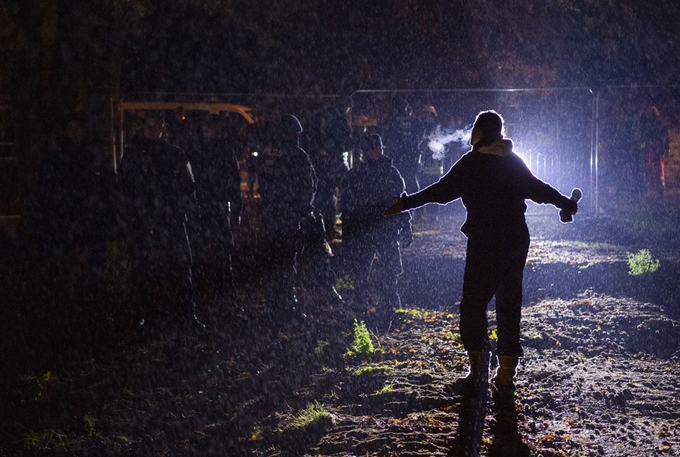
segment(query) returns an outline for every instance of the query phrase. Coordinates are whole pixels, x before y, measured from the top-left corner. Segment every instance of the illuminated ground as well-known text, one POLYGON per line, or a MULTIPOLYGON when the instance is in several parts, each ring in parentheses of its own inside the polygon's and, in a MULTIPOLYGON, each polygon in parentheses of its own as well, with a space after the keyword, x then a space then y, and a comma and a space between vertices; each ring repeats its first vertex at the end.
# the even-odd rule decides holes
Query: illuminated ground
MULTIPOLYGON (((523 337, 526 355, 519 373, 515 398, 494 397, 492 389, 466 391, 457 381, 465 372, 465 360, 457 332, 457 312, 465 242, 457 230, 460 214, 452 218, 427 216, 416 220, 416 243, 404 254, 405 275, 401 284, 404 309, 387 319, 368 314, 374 353, 347 355, 354 339, 352 311, 346 306, 332 308, 310 297, 306 321, 267 320, 258 289, 244 286, 245 314, 228 317, 219 302, 206 334, 183 333, 178 337, 127 345, 124 349, 75 352, 61 361, 28 367, 3 383, 6 394, 0 426, 0 455, 334 456, 391 456, 446 455, 454 449, 479 450, 482 455, 509 455, 572 456, 680 455, 680 337, 677 241, 667 239, 662 231, 646 239, 633 224, 583 218, 570 227, 540 217, 530 221, 533 238, 526 274, 523 337), (660 265, 656 272, 630 276, 627 255, 636 253, 646 248, 660 265)), ((350 300, 352 291, 344 288, 343 293, 350 300)))

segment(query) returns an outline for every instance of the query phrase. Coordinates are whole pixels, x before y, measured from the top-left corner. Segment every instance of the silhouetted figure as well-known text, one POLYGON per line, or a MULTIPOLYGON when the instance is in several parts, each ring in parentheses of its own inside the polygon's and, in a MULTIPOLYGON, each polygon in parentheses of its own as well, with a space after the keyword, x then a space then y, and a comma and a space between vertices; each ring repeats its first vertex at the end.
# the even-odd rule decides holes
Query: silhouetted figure
POLYGON ((199 128, 199 141, 194 143, 190 154, 191 164, 196 183, 197 197, 200 209, 200 223, 201 235, 196 242, 197 275, 202 279, 202 285, 216 291, 226 292, 232 300, 236 300, 236 286, 234 282, 233 261, 235 247, 232 227, 239 226, 242 206, 239 167, 235 140, 233 132, 229 132, 226 120, 218 115, 211 114, 201 117, 199 128))
POLYGON ((338 105, 332 107, 318 116, 311 134, 309 154, 317 174, 318 182, 314 205, 322 216, 327 236, 330 240, 339 236, 335 228, 337 215, 339 210, 337 196, 341 182, 349 168, 345 152, 350 151, 353 145, 352 130, 348 115, 353 103, 349 97, 343 97, 338 105))
POLYGON ((369 293, 374 284, 382 302, 377 311, 383 314, 402 306, 397 287, 397 278, 403 272, 400 248, 408 247, 413 241, 410 214, 405 213, 393 218, 383 218, 382 213, 391 202, 394 196, 404 191, 404 182, 399 172, 392 164, 392 160, 383 154, 383 147, 380 135, 374 134, 366 136, 362 142, 362 160, 351 169, 343 183, 342 213, 343 241, 343 252, 347 259, 347 269, 354 282, 355 288, 355 305, 359 312, 366 312, 369 304, 369 293), (371 280, 371 272, 376 253, 378 257, 375 285, 371 280))
POLYGON ((472 150, 467 153, 436 183, 415 194, 401 195, 384 215, 393 215, 430 203, 446 204, 461 197, 467 212, 467 218, 461 229, 468 239, 460 315, 461 339, 470 359, 470 372, 467 379, 473 380, 488 371, 489 358, 486 310, 488 304, 495 295, 498 328, 497 353, 499 365, 494 381, 497 387, 513 388, 515 369, 523 352, 520 342, 520 328, 523 272, 526 261, 530 239, 525 219, 526 198, 538 203, 549 203, 574 215, 578 209, 578 204, 534 176, 519 156, 513 153, 513 142, 503 137, 503 118, 493 110, 478 113, 471 135, 472 150))
POLYGON ((393 97, 392 102, 392 113, 384 122, 379 125, 379 132, 383 141, 386 155, 393 159, 393 164, 400 172, 405 182, 407 192, 413 193, 420 190, 418 179, 421 163, 421 144, 423 140, 424 128, 421 120, 414 116, 411 108, 407 101, 400 97, 393 97))
MULTIPOLYGON (((427 104, 421 108, 419 118, 423 125, 423 139, 420 145, 421 153, 421 160, 422 164, 419 168, 418 180, 419 188, 428 186, 440 179, 443 173, 442 159, 446 156, 452 145, 448 143, 432 141, 431 137, 433 138, 437 136, 437 132, 441 131, 441 127, 436 109, 433 105, 427 104)), ((433 214, 440 212, 438 207, 427 208, 427 212, 433 214)))
POLYGON ((664 191, 663 172, 663 162, 667 155, 668 147, 668 132, 658 110, 655 106, 649 106, 642 114, 640 118, 639 135, 639 147, 642 158, 643 168, 642 170, 645 194, 649 196, 662 195, 664 191))
POLYGON ((37 199, 38 231, 41 235, 45 274, 38 285, 42 286, 46 293, 45 300, 58 302, 50 306, 43 305, 43 311, 53 309, 59 314, 50 316, 51 321, 72 335, 83 329, 78 326, 66 324, 63 320, 80 319, 89 320, 88 324, 93 324, 103 317, 101 308, 105 293, 101 284, 105 277, 107 243, 113 238, 115 223, 115 177, 111 162, 88 141, 82 121, 77 119, 69 122, 66 128, 66 137, 59 149, 46 158, 40 172, 37 199))
POLYGON ((166 125, 162 117, 151 112, 145 121, 142 138, 127 147, 119 169, 119 183, 122 195, 121 220, 130 255, 133 290, 132 314, 136 323, 146 329, 160 330, 163 325, 170 325, 177 321, 185 323, 194 318, 194 308, 191 270, 192 258, 190 238, 196 231, 197 208, 194 179, 189 161, 184 151, 165 142, 162 138, 166 125))
POLYGON ((104 156, 87 143, 82 122, 74 119, 67 126, 66 139, 58 151, 45 160, 40 172, 38 198, 41 212, 46 255, 50 259, 56 259, 76 247, 102 244, 113 226, 115 210, 112 204, 113 193, 115 188, 115 176, 111 165, 104 156))
POLYGON ((271 141, 263 152, 261 169, 259 175, 259 192, 261 196, 260 211, 261 221, 259 241, 263 256, 267 289, 269 312, 285 318, 294 315, 301 316, 302 312, 294 292, 296 255, 300 250, 302 227, 313 212, 313 200, 316 187, 314 171, 310 158, 303 149, 299 147, 299 137, 303 128, 295 116, 286 113, 273 126, 271 141))

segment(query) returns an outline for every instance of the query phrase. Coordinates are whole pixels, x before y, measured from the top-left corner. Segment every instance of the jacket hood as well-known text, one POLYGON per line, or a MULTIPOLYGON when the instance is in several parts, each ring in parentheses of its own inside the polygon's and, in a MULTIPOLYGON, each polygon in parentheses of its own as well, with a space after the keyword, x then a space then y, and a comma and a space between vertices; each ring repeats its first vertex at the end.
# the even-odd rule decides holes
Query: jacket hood
POLYGON ((502 157, 510 155, 513 151, 513 144, 512 140, 505 138, 507 139, 498 139, 489 144, 490 145, 482 146, 477 149, 478 152, 484 154, 496 155, 502 157))

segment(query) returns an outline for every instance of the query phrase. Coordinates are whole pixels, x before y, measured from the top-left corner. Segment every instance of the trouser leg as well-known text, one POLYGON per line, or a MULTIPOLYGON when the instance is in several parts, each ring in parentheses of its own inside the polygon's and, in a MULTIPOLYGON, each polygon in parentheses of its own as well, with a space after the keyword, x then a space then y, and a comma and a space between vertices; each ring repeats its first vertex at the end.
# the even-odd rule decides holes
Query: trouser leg
POLYGON ((498 329, 498 337, 497 354, 504 356, 522 356, 523 352, 520 342, 520 331, 523 273, 529 245, 529 237, 527 233, 526 236, 519 236, 517 244, 512 245, 508 250, 508 264, 496 294, 496 309, 498 329))
POLYGON ((481 352, 487 349, 488 341, 487 330, 488 324, 486 315, 488 303, 495 294, 499 282, 498 267, 500 255, 496 248, 489 240, 469 239, 468 243, 463 288, 463 294, 460 306, 460 327, 462 343, 468 352, 481 352))
POLYGON ((401 256, 398 244, 396 240, 388 239, 390 240, 381 240, 378 244, 378 251, 380 266, 379 290, 383 299, 385 308, 401 308, 401 300, 398 291, 398 276, 403 273, 403 268, 401 256))
POLYGON ((354 306, 357 310, 364 311, 368 303, 369 282, 375 251, 374 247, 359 236, 348 236, 342 243, 346 243, 344 249, 345 261, 345 273, 349 275, 354 286, 354 306))

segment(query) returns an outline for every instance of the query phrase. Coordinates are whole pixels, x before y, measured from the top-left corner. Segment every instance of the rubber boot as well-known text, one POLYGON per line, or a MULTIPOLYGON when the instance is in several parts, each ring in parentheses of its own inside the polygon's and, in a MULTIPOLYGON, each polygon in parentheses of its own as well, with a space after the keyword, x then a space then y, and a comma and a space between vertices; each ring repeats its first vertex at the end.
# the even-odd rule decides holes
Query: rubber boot
POLYGON ((514 380, 515 372, 519 362, 519 357, 515 356, 502 356, 497 356, 498 362, 498 367, 492 380, 492 382, 497 389, 514 389, 514 380))
POLYGON ((469 365, 469 371, 464 380, 467 383, 485 382, 488 380, 489 368, 489 353, 485 351, 468 351, 469 365))

